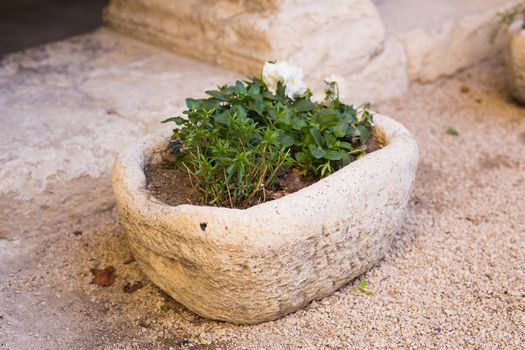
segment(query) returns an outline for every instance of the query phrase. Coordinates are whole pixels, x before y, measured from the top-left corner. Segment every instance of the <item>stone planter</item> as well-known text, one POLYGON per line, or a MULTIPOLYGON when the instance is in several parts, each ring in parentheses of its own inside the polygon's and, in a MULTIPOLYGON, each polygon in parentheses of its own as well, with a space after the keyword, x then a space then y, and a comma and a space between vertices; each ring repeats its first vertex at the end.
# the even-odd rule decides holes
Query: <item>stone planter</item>
POLYGON ((520 104, 525 105, 525 30, 521 29, 521 21, 514 23, 509 29, 509 44, 506 57, 508 82, 511 94, 520 104))
POLYGON ((325 297, 363 273, 380 260, 389 249, 394 235, 402 224, 418 161, 417 144, 407 130, 399 123, 385 116, 375 115, 375 125, 385 133, 389 144, 382 149, 370 154, 312 185, 282 198, 242 210, 214 207, 187 205, 172 207, 157 200, 145 189, 144 167, 156 152, 166 147, 167 135, 152 136, 118 156, 113 166, 113 187, 121 217, 133 253, 145 274, 158 286, 189 309, 204 317, 236 323, 254 323, 276 319, 298 309, 313 300, 325 297))

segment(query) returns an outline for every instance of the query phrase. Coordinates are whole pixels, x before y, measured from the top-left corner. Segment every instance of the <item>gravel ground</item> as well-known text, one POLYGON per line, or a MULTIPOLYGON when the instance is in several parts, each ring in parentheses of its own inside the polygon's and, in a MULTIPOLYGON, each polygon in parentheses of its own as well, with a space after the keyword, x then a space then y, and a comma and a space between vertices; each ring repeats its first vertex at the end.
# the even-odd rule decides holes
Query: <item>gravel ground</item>
POLYGON ((201 349, 523 349, 525 336, 525 110, 512 103, 506 94, 502 80, 503 66, 499 61, 489 61, 449 78, 429 84, 414 84, 404 97, 374 106, 377 110, 401 121, 413 132, 420 146, 420 164, 406 222, 388 256, 364 276, 373 295, 361 294, 352 284, 322 300, 313 302, 304 309, 277 321, 251 326, 238 326, 206 320, 186 310, 145 279, 135 262, 129 263, 129 251, 114 207, 82 221, 66 222, 48 229, 45 235, 32 234, 25 238, 0 241, 0 348, 11 349, 77 348, 134 349, 150 348, 201 349), (113 285, 105 288, 91 284, 90 268, 115 266, 117 276, 113 285), (145 286, 133 293, 123 293, 124 284, 141 280, 145 286), (450 135, 447 128, 454 128, 460 135, 450 135))

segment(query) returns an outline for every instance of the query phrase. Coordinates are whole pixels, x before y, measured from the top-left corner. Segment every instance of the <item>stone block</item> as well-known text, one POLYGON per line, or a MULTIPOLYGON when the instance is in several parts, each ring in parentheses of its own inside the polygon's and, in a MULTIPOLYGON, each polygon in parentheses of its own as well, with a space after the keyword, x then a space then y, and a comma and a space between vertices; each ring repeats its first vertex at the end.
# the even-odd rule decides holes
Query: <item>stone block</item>
MULTIPOLYGON (((331 74, 339 74, 353 82, 357 82, 367 94, 366 100, 388 97, 406 89, 405 78, 397 66, 390 72, 392 66, 384 52, 385 44, 385 32, 382 21, 373 3, 368 0, 353 0, 349 1, 329 0, 323 1, 315 0, 231 1, 212 1, 202 0, 182 1, 112 0, 105 12, 105 20, 111 27, 143 40, 195 58, 220 65, 248 75, 259 76, 263 62, 270 60, 285 60, 303 67, 309 84, 314 86, 331 74), (385 75, 392 79, 386 89, 368 78, 385 75)), ((394 62, 404 61, 398 49, 389 44, 389 52, 394 52, 394 62)))

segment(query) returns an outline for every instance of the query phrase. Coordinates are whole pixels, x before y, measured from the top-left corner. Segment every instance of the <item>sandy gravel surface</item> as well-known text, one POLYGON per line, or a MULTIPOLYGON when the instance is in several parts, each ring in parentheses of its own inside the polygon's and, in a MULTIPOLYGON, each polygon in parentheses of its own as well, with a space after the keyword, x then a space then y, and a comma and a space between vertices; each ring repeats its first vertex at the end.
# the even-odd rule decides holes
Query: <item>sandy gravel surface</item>
POLYGON ((135 263, 127 263, 129 251, 114 208, 82 221, 66 222, 48 229, 47 235, 0 241, 0 349, 58 349, 69 348, 142 349, 396 349, 523 349, 525 341, 525 109, 511 103, 503 88, 501 62, 487 62, 451 78, 424 85, 414 85, 405 97, 374 106, 377 110, 401 121, 413 132, 420 146, 421 160, 406 222, 389 256, 364 276, 373 295, 364 295, 350 285, 332 295, 280 320, 253 326, 237 326, 205 320, 186 310, 145 279, 135 263), (91 267, 115 266, 117 277, 112 286, 104 288, 89 284, 91 267), (124 283, 142 280, 145 286, 133 293, 123 293, 124 283), (446 134, 449 126, 458 131, 458 136, 446 134))

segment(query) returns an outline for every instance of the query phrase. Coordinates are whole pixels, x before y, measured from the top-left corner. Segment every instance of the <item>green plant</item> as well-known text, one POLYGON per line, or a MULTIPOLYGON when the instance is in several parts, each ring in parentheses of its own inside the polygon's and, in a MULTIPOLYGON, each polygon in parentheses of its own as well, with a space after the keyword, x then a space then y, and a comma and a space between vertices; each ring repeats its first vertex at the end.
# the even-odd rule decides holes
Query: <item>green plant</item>
POLYGON ((525 29, 525 3, 523 4, 518 4, 505 11, 498 12, 497 16, 499 17, 498 22, 492 34, 491 39, 492 43, 494 41, 501 29, 509 27, 517 18, 521 16, 522 20, 521 21, 521 29, 525 29))
POLYGON ((244 81, 238 81, 233 85, 220 86, 217 90, 206 91, 208 98, 186 100, 187 109, 183 112, 188 118, 175 117, 164 120, 174 122, 179 126, 173 132, 171 148, 176 155, 177 164, 187 170, 193 183, 203 193, 205 203, 243 208, 266 200, 274 185, 278 175, 290 168, 300 169, 301 175, 326 176, 365 154, 364 144, 369 140, 372 123, 372 115, 365 105, 358 109, 339 101, 337 83, 327 82, 326 99, 323 103, 311 102, 312 92, 308 89, 300 96, 294 98, 287 96, 285 83, 278 82, 275 93, 270 91, 264 81, 257 77, 244 81))
POLYGON ((459 136, 459 132, 454 128, 450 127, 447 130, 447 134, 448 134, 452 136, 459 136))
POLYGON ((367 283, 365 279, 363 278, 361 278, 359 282, 359 285, 354 287, 354 289, 358 290, 361 293, 368 296, 372 296, 373 294, 373 292, 372 292, 367 289, 367 283))

